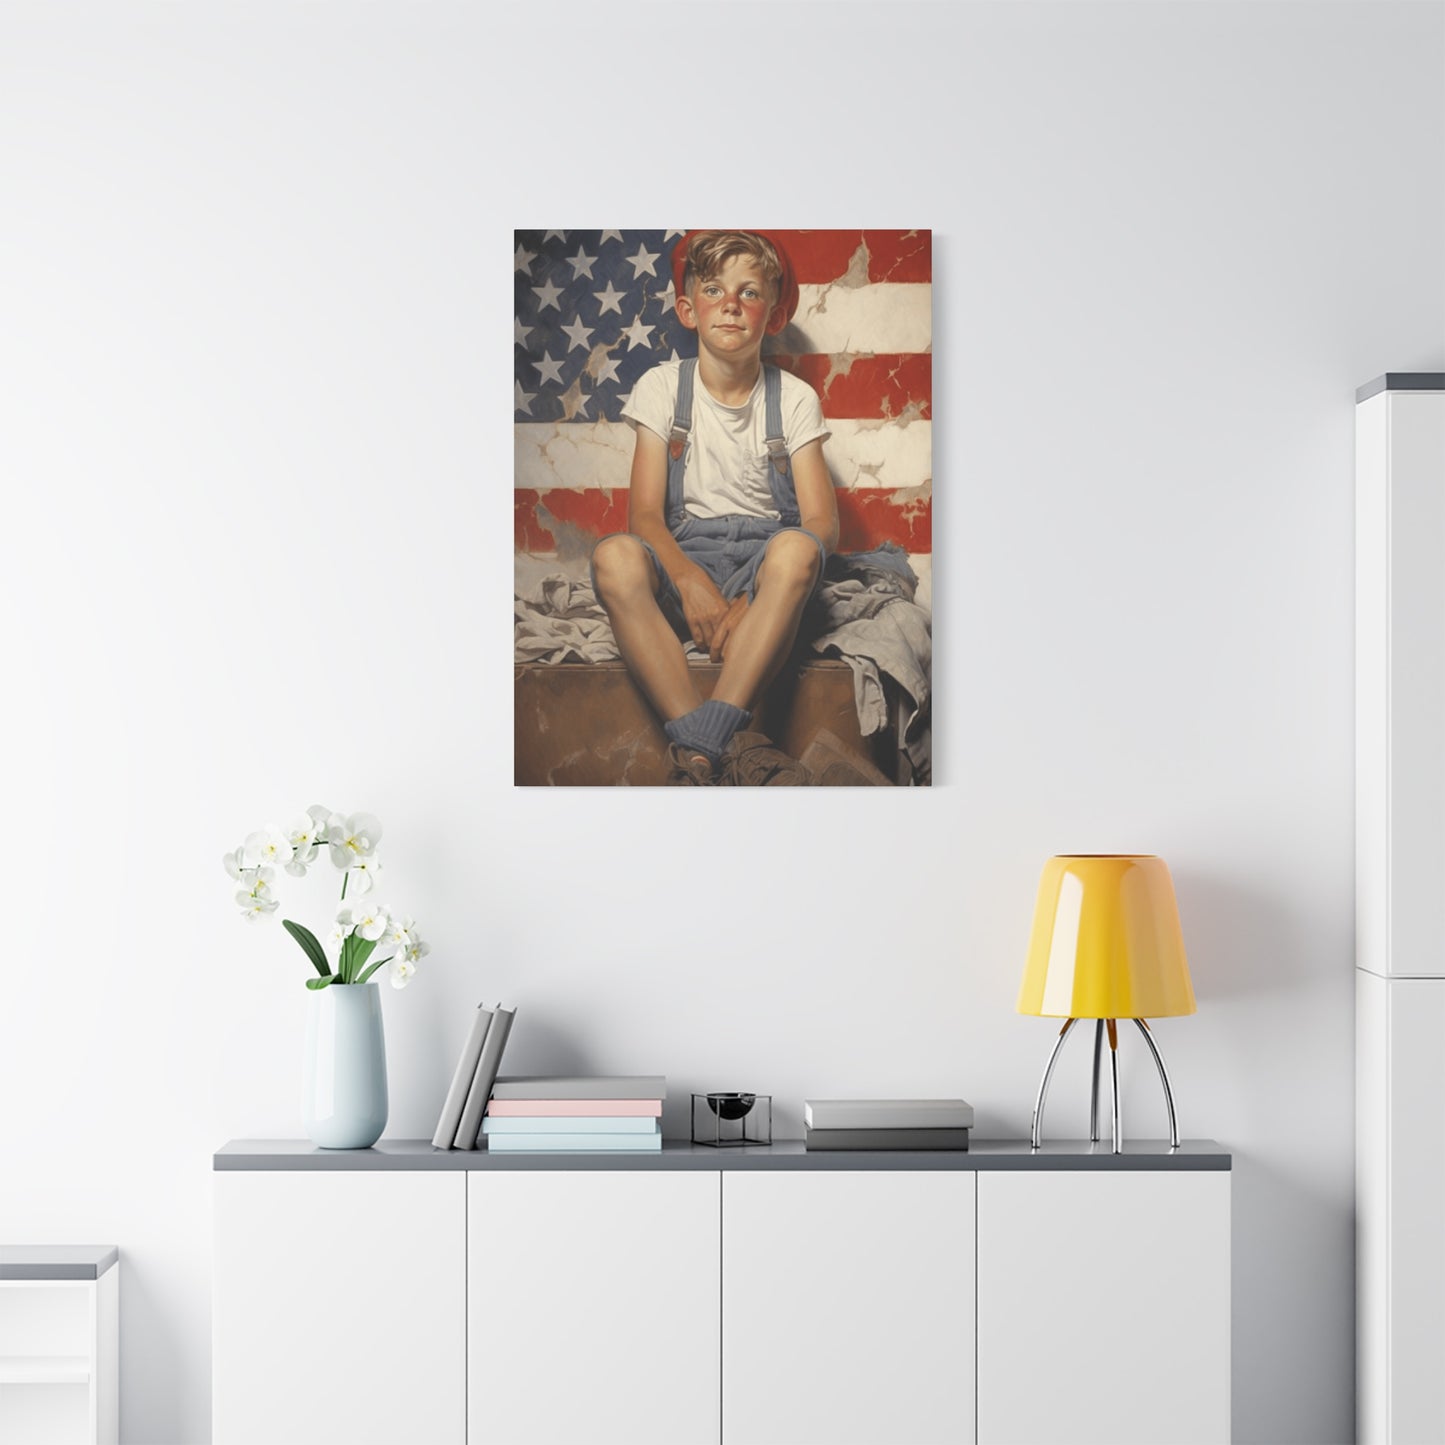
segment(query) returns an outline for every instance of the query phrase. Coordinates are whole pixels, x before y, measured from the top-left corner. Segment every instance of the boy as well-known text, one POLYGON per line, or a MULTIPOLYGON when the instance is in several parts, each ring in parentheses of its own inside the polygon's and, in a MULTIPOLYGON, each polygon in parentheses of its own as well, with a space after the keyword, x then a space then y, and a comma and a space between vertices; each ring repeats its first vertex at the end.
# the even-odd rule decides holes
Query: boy
POLYGON ((663 720, 669 742, 670 784, 808 783, 808 771, 744 727, 763 692, 789 654, 805 607, 837 542, 837 509, 821 446, 828 433, 817 396, 807 384, 760 361, 764 338, 784 328, 797 305, 798 289, 785 253, 763 234, 738 231, 700 231, 684 236, 675 253, 676 311, 684 326, 698 335, 698 358, 659 364, 640 379, 622 414, 636 429, 627 532, 602 538, 593 554, 594 587, 611 620, 625 665, 663 720), (700 699, 679 635, 687 635, 723 667, 710 700, 700 699))

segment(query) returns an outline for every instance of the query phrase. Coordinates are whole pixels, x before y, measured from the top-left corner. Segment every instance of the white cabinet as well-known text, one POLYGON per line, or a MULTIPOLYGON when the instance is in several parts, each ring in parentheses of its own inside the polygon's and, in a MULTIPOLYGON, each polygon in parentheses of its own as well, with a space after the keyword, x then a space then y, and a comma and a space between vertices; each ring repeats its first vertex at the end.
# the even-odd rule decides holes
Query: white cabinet
POLYGON ((730 1172, 723 1174, 722 1433, 723 1445, 874 1445, 887 1440, 922 1445, 964 1445, 974 1439, 974 1173, 893 1171, 850 1172, 730 1172))
POLYGON ((473 1171, 468 1178, 468 1445, 717 1445, 719 1424, 719 1176, 716 1172, 568 1171, 473 1171))
POLYGON ((1217 1445, 1230 1439, 1230 1174, 1226 1172, 1028 1172, 981 1172, 978 1181, 978 1439, 981 1445, 1217 1445))
POLYGON ((118 1439, 118 1263, 115 1248, 47 1251, 39 1248, 0 1249, 0 1441, 39 1445, 113 1445, 118 1439))
POLYGON ((465 1174, 454 1172, 257 1170, 216 1173, 213 1308, 213 1439, 216 1445, 395 1445, 399 1442, 462 1445, 466 1417, 465 1174))
POLYGON ((1439 1044, 1445 1024, 1445 600, 1445 375, 1391 375, 1361 390, 1356 415, 1356 966, 1357 1416, 1361 1445, 1404 1445, 1445 1440, 1445 1060, 1439 1044))
POLYGON ((745 1153, 669 1143, 662 1154, 632 1159, 442 1153, 423 1141, 385 1141, 374 1150, 335 1153, 288 1141, 225 1146, 215 1172, 213 1439, 219 1445, 918 1445, 1216 1442, 1229 1439, 1230 1158, 1208 1141, 1127 1145, 1125 1158, 1079 1144, 984 1143, 954 1157, 808 1155, 796 1140, 745 1153))

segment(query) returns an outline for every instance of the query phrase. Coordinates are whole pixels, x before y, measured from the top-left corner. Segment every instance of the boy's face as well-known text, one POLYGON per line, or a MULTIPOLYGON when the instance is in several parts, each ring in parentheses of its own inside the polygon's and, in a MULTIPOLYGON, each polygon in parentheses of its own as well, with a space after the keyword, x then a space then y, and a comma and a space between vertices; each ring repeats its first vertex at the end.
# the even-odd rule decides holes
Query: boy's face
POLYGON ((689 294, 677 298, 676 308, 683 325, 698 332, 699 346, 722 359, 742 360, 759 353, 777 303, 770 283, 765 280, 760 264, 748 255, 736 255, 727 259, 713 277, 694 281, 689 294))

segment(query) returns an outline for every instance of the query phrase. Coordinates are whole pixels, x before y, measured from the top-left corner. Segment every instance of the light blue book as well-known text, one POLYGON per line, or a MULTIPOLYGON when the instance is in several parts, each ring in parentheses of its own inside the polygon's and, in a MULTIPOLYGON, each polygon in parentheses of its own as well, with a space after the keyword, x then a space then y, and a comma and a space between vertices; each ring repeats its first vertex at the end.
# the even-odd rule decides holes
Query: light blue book
POLYGON ((618 1151, 645 1152, 661 1152, 662 1136, 659 1132, 652 1135, 639 1134, 537 1133, 494 1133, 487 1136, 487 1148, 493 1152, 542 1151, 555 1152, 618 1151))
POLYGON ((660 1134, 660 1119, 654 1117, 578 1116, 558 1116, 500 1117, 484 1116, 482 1123, 483 1134, 610 1134, 643 1135, 660 1134))

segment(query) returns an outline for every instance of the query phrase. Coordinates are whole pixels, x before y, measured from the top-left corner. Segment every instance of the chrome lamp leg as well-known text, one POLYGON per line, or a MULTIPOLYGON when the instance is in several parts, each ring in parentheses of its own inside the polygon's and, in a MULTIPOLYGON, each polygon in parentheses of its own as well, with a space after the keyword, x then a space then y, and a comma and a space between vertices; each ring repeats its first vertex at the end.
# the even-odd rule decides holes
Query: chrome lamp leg
POLYGON ((1112 1153, 1122 1154, 1122 1134, 1120 1097, 1118 1071, 1118 1045, 1116 1020, 1110 1018, 1105 1021, 1109 1040, 1112 1093, 1112 1153))
POLYGON ((1041 1147, 1041 1125, 1045 1100, 1052 1073, 1064 1042, 1077 1021, 1075 1018, 1068 1018, 1062 1027, 1046 1065, 1039 1088, 1033 1113, 1031 1136, 1031 1147, 1036 1150, 1041 1147))
POLYGON ((1169 1122, 1171 1148, 1178 1149, 1180 1145, 1175 1108, 1170 1082, 1164 1062, 1145 1020, 1135 1019, 1148 1046, 1158 1070, 1165 1097, 1169 1122))
POLYGON ((1094 1039, 1090 1115, 1090 1142, 1097 1143, 1100 1137, 1098 1120, 1101 1056, 1104 1023, 1102 1019, 1096 1021, 1095 1035, 1094 1039))

